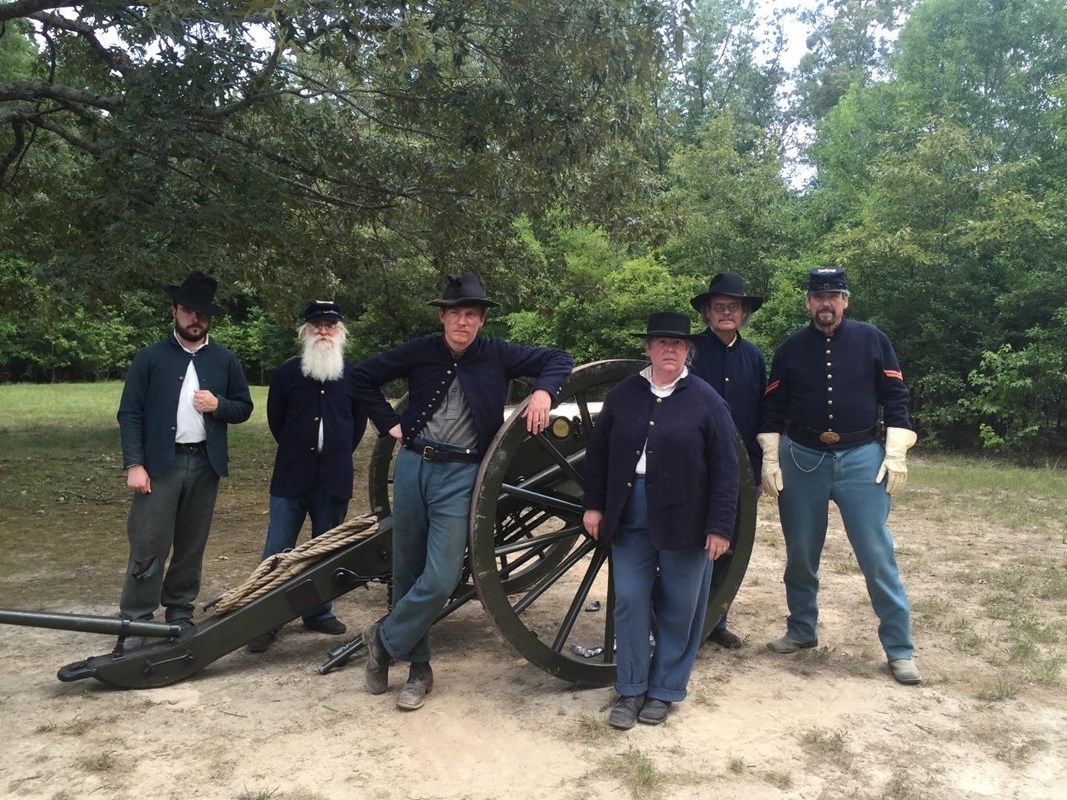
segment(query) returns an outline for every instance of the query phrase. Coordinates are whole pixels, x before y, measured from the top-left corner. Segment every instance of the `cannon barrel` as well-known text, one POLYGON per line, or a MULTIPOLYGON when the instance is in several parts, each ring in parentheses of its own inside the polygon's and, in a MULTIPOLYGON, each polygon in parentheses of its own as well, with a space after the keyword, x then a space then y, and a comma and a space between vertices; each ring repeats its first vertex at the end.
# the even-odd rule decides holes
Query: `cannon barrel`
POLYGON ((113 617, 86 615, 52 612, 36 612, 7 609, 0 609, 0 624, 6 624, 111 635, 130 635, 154 637, 178 637, 181 632, 181 625, 129 620, 113 617))

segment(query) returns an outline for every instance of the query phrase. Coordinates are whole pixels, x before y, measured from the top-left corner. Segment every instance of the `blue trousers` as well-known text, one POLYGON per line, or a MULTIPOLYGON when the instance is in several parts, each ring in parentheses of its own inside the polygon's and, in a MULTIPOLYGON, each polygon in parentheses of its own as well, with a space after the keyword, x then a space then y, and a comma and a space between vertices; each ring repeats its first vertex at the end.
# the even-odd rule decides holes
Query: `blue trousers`
POLYGON ((202 562, 215 506, 219 478, 205 454, 176 453, 172 466, 164 473, 151 479, 151 494, 133 494, 127 525, 130 556, 120 603, 120 615, 135 620, 150 620, 159 606, 164 605, 166 622, 191 621, 201 581, 202 562))
POLYGON ((393 492, 393 607, 380 628, 381 641, 395 661, 430 662, 430 627, 451 596, 461 578, 466 549, 472 491, 478 469, 478 464, 428 461, 406 448, 400 448, 395 462, 393 492))
POLYGON ((643 477, 636 479, 618 532, 611 542, 611 563, 615 595, 614 619, 615 623, 617 673, 615 687, 621 697, 645 694, 648 698, 671 702, 683 700, 699 646, 709 596, 712 566, 703 547, 679 551, 658 549, 652 544, 648 529, 648 510, 643 477), (657 628, 655 648, 650 652, 650 636, 654 610, 657 628))
MULTIPOLYGON (((269 524, 262 559, 296 547, 297 538, 306 518, 310 515, 312 539, 340 525, 346 517, 349 501, 336 498, 324 490, 316 482, 303 496, 285 497, 271 494, 269 504, 269 524)), ((303 617, 304 624, 309 625, 333 617, 331 602, 326 602, 303 617)))
POLYGON ((873 482, 885 455, 882 446, 876 442, 848 449, 821 451, 799 445, 786 437, 781 443, 780 458, 784 488, 778 498, 787 558, 784 579, 789 612, 787 632, 795 640, 809 642, 817 639, 819 567, 828 524, 828 505, 831 500, 839 507, 847 536, 865 580, 872 607, 879 619, 879 638, 889 660, 912 657, 913 647, 910 628, 910 606, 896 564, 892 534, 886 524, 892 502, 884 483, 873 482))

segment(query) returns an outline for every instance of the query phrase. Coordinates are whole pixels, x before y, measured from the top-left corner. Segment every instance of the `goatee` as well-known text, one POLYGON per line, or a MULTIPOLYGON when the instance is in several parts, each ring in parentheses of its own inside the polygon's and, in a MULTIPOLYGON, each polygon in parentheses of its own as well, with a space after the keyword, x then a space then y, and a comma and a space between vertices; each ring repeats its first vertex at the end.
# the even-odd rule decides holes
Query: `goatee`
POLYGON ((328 339, 322 339, 314 335, 305 339, 303 345, 303 352, 301 358, 301 370, 304 375, 313 379, 323 382, 340 379, 344 371, 344 355, 343 351, 346 337, 342 331, 328 339))

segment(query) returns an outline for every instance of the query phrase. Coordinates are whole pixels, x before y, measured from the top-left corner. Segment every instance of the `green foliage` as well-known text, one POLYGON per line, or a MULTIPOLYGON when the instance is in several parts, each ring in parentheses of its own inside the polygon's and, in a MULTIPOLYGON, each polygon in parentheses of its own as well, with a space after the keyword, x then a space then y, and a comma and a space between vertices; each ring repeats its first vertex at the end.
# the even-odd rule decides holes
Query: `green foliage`
POLYGON ((688 299, 700 290, 698 282, 692 279, 673 277, 653 255, 625 261, 599 280, 594 300, 574 297, 564 299, 556 308, 542 312, 519 312, 508 315, 509 336, 518 340, 561 347, 571 353, 577 363, 607 358, 643 358, 642 340, 630 334, 644 332, 649 313, 666 310, 683 311, 689 306, 688 299))
POLYGON ((974 396, 963 401, 965 408, 979 419, 982 444, 988 448, 1027 453, 1039 439, 1055 441, 1061 437, 1063 422, 1067 417, 1067 352, 1048 332, 1034 330, 1034 341, 1018 353, 1007 343, 996 351, 983 353, 979 368, 970 373, 969 382, 976 391, 974 396))
POLYGON ((576 0, 572 2, 383 4, 370 2, 236 4, 214 0, 89 4, 59 0, 31 17, 27 3, 0 5, 0 291, 0 380, 79 380, 120 375, 134 352, 172 327, 159 287, 198 267, 220 278, 220 301, 231 313, 215 322, 214 336, 237 351, 255 383, 296 350, 293 332, 306 299, 334 297, 345 309, 353 361, 439 327, 430 300, 446 275, 474 269, 502 308, 490 314, 485 333, 571 349, 577 360, 641 354, 636 337, 651 310, 683 310, 716 272, 734 270, 766 301, 745 333, 769 355, 785 336, 809 321, 802 302, 806 270, 830 262, 847 268, 854 288, 849 315, 883 327, 898 350, 924 443, 948 447, 986 445, 1025 459, 1067 450, 1063 402, 1067 339, 1067 0, 826 0, 796 13, 809 27, 808 54, 790 77, 781 69, 781 16, 762 29, 748 0, 576 0), (802 194, 782 179, 800 158, 816 170, 802 194))
MULTIPOLYGON (((19 166, 0 179, 0 234, 9 246, 47 271, 57 291, 97 299, 119 288, 145 288, 198 266, 231 285, 254 285, 266 309, 282 316, 295 296, 333 296, 344 286, 361 287, 359 308, 383 323, 375 302, 389 295, 391 282, 413 282, 420 298, 447 273, 492 265, 502 275, 522 270, 511 224, 524 213, 534 220, 562 202, 602 225, 632 228, 647 173, 639 154, 648 149, 650 101, 672 16, 663 5, 645 0, 580 0, 562 5, 544 0, 507 4, 434 1, 416 6, 366 2, 233 4, 216 0, 94 5, 64 0, 49 5, 56 13, 30 16, 24 4, 0 5, 0 21, 22 25, 39 49, 34 70, 43 80, 0 80, 0 130, 19 129, 28 135, 4 149, 19 166)), ((393 331, 411 334, 418 326, 409 320, 393 331)))
POLYGON ((791 257, 796 235, 793 201, 782 180, 779 142, 762 130, 737 122, 734 113, 725 111, 710 116, 692 144, 678 147, 670 163, 672 186, 663 198, 679 221, 678 232, 663 246, 664 258, 674 273, 708 280, 711 275, 728 270, 743 274, 748 291, 758 295, 767 285, 775 265, 791 257))
POLYGON ((1062 309, 1067 306, 1062 143, 1062 121, 1053 110, 1067 56, 1067 37, 1045 34, 1062 30, 1066 10, 1062 0, 1032 4, 929 0, 916 6, 888 63, 897 71, 881 84, 853 85, 823 122, 811 153, 819 167, 819 187, 805 204, 811 230, 818 232, 823 257, 848 268, 855 292, 849 313, 885 328, 896 348, 913 395, 913 409, 928 439, 951 445, 983 442, 1022 454, 1028 442, 1055 451, 1065 445, 1058 403, 1037 400, 1036 369, 1044 370, 1042 399, 1059 388, 1064 362, 1062 309))

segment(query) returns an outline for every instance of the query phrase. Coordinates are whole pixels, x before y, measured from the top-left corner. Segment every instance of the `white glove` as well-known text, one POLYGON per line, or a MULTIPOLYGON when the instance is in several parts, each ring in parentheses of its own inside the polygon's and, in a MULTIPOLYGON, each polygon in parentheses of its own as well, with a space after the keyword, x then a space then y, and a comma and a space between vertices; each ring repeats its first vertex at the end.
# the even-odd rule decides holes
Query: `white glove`
POLYGON ((874 482, 881 483, 882 479, 888 474, 888 481, 885 490, 890 494, 904 487, 907 479, 906 456, 907 450, 917 442, 917 436, 915 432, 908 429, 893 427, 887 427, 886 432, 885 457, 874 482))
POLYGON ((771 498, 777 498, 784 487, 781 468, 779 462, 779 450, 781 437, 780 433, 759 433, 757 438, 762 450, 762 488, 771 498))

